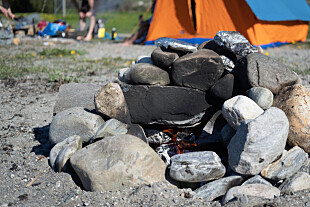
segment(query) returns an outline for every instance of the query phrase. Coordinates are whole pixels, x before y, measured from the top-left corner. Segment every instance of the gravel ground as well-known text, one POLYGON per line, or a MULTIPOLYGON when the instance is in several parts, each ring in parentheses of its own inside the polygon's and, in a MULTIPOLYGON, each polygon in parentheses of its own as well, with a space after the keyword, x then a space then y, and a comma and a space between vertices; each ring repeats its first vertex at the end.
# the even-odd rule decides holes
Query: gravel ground
MULTIPOLYGON (((80 182, 74 173, 55 173, 48 164, 50 145, 48 141, 48 131, 52 116, 53 107, 57 93, 57 83, 50 82, 46 78, 33 75, 28 75, 16 79, 0 80, 0 100, 1 104, 0 115, 0 206, 221 206, 219 201, 210 203, 190 198, 190 189, 179 189, 165 182, 131 188, 125 188, 119 191, 89 192, 82 190, 80 182)), ((131 60, 140 55, 149 55, 156 48, 152 46, 124 46, 109 42, 102 42, 86 43, 73 41, 49 40, 56 47, 76 50, 80 49, 87 50, 87 54, 81 57, 87 59, 99 59, 105 57, 120 57, 131 60)), ((270 56, 283 60, 289 65, 298 67, 306 75, 302 75, 303 84, 310 86, 309 70, 310 66, 310 47, 302 44, 300 49, 297 45, 265 50, 270 56)), ((248 197, 241 197, 225 206, 310 206, 310 191, 302 191, 288 195, 283 195, 273 200, 264 200, 248 197)), ((0 48, 0 58, 9 52, 13 54, 22 50, 31 51, 37 51, 43 49, 45 40, 24 39, 20 45, 5 46, 0 48)), ((108 70, 102 73, 81 76, 80 81, 96 83, 101 85, 116 80, 117 70, 108 70)), ((43 59, 40 64, 56 64, 43 59)), ((303 170, 309 172, 308 167, 303 170)))

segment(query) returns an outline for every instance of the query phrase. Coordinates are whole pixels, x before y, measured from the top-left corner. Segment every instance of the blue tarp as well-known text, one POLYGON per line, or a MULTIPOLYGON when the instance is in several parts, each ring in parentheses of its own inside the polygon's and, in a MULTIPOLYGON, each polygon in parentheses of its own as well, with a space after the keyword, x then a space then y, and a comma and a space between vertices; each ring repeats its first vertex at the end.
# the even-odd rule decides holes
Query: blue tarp
POLYGON ((62 25, 55 23, 48 23, 47 25, 42 32, 39 33, 39 35, 44 36, 56 36, 56 32, 59 31, 65 31, 65 30, 67 26, 68 25, 62 25))
POLYGON ((306 1, 304 0, 245 0, 250 7, 253 12, 258 19, 268 21, 288 21, 293 20, 310 21, 310 8, 306 1))

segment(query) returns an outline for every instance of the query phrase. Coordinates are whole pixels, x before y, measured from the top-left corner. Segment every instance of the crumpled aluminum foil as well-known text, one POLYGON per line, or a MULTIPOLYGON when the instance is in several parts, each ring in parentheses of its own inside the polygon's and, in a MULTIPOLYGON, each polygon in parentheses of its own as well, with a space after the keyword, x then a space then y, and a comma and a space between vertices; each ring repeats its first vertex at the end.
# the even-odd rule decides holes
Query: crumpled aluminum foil
POLYGON ((157 130, 149 129, 145 129, 145 131, 147 138, 148 142, 152 144, 163 144, 167 143, 172 139, 169 136, 161 131, 157 130))
POLYGON ((233 72, 235 65, 232 60, 231 60, 227 57, 223 55, 220 56, 222 60, 224 65, 224 69, 230 72, 233 72))
POLYGON ((155 150, 156 152, 163 161, 165 162, 166 166, 169 166, 171 163, 171 157, 176 154, 177 154, 177 150, 175 145, 173 144, 163 144, 161 145, 155 150))
POLYGON ((180 51, 195 52, 198 50, 196 46, 190 43, 189 43, 182 41, 171 38, 170 38, 163 37, 156 40, 155 41, 155 45, 158 47, 162 46, 166 48, 167 49, 169 48, 180 51))
POLYGON ((249 42, 245 37, 238 32, 234 31, 220 31, 215 35, 214 40, 217 44, 234 53, 242 56, 245 57, 249 54, 252 53, 257 53, 258 51, 259 50, 249 43, 249 42))

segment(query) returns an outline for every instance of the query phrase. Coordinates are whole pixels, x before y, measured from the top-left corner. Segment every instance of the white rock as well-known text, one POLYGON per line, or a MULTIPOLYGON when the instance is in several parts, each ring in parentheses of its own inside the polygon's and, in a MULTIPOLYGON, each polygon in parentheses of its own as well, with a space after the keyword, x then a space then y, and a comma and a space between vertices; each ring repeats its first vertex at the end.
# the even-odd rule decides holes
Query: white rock
POLYGON ((244 121, 254 119, 260 115, 265 111, 257 105, 254 101, 247 97, 242 95, 238 95, 224 102, 224 103, 222 107, 222 113, 224 117, 231 126, 236 130, 243 120, 244 121))

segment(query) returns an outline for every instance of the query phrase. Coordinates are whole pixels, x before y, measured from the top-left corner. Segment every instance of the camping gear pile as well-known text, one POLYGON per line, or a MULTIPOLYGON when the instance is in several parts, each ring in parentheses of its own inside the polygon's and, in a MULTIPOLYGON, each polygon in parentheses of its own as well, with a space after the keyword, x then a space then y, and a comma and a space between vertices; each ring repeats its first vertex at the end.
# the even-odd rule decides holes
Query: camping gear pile
POLYGON ((6 19, 0 17, 0 45, 4 45, 11 44, 13 40, 14 34, 13 36, 12 27, 9 21, 6 19))

